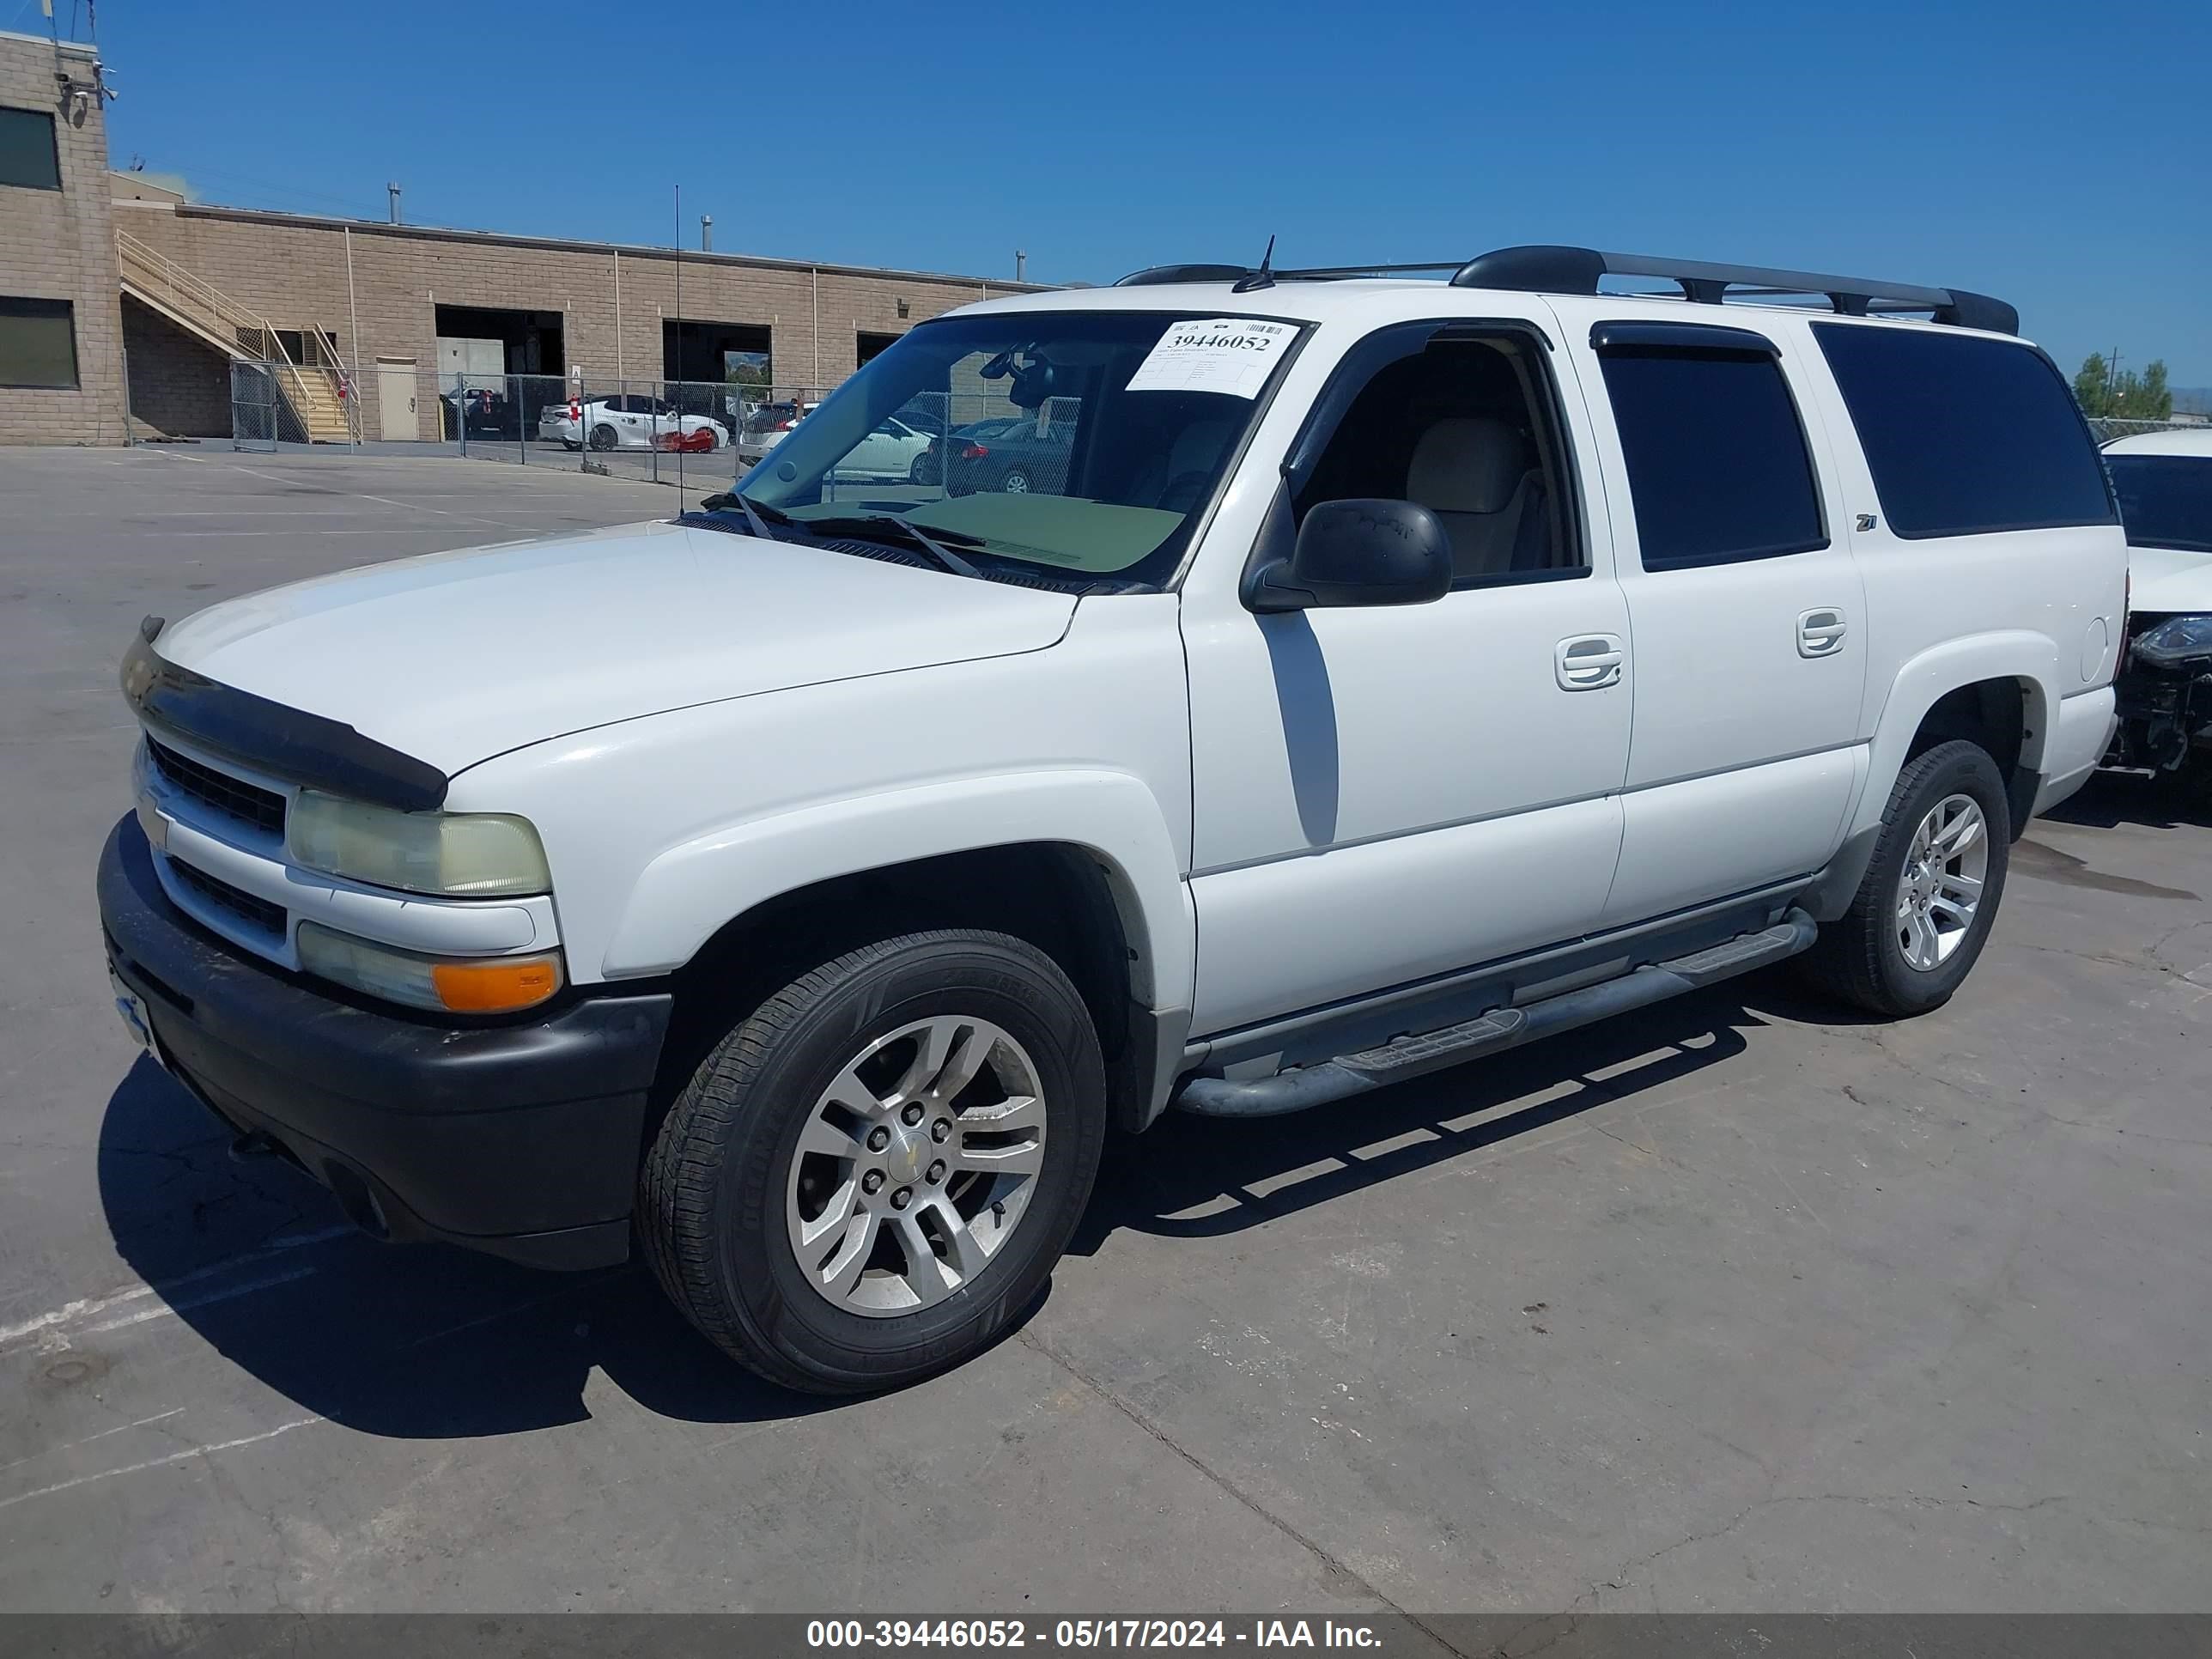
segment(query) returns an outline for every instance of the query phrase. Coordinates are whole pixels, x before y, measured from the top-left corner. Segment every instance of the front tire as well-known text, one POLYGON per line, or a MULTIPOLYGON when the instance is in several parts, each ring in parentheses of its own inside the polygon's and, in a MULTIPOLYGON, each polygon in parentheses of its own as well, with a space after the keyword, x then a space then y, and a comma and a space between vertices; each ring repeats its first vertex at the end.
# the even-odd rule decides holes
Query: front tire
POLYGON ((951 1366, 987 1347, 1035 1296, 1065 1248, 1091 1191, 1106 1124, 1105 1082, 1097 1036, 1080 995, 1049 957, 1008 935, 961 929, 905 935, 857 949, 793 980, 735 1025, 708 1054, 672 1106, 644 1161, 637 1223, 644 1251, 666 1294, 709 1340, 768 1380, 808 1392, 842 1395, 901 1385, 951 1366))
POLYGON ((1948 1001, 1981 954, 1999 905, 2008 869, 2011 830, 2005 781, 1988 752, 1969 742, 1954 739, 1930 749, 1907 763, 1892 790, 1870 862, 1850 908, 1842 918, 1823 926, 1819 940, 1803 959, 1808 970, 1824 988, 1857 1007, 1894 1019, 1928 1012, 1948 1001))

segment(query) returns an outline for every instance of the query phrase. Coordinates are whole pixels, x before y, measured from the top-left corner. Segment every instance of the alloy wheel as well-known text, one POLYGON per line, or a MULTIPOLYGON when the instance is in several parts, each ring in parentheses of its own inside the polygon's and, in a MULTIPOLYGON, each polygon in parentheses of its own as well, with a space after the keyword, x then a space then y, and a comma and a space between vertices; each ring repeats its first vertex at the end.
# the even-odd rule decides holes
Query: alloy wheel
POLYGON ((1921 972, 1933 971, 1948 961, 1970 933, 1979 908, 1989 866, 1988 824, 1979 805, 1962 793, 1944 797, 1921 819, 1909 844, 1898 883, 1894 920, 1899 946, 1907 965, 1921 972))
POLYGON ((842 1310, 872 1317, 890 1317, 927 1308, 974 1281, 1021 1225, 1042 1169, 1048 1113, 1035 1060, 1008 1032, 987 1020, 942 1014, 905 1025, 868 1043, 822 1092, 799 1134, 787 1188, 787 1231, 801 1272, 817 1293, 842 1310))

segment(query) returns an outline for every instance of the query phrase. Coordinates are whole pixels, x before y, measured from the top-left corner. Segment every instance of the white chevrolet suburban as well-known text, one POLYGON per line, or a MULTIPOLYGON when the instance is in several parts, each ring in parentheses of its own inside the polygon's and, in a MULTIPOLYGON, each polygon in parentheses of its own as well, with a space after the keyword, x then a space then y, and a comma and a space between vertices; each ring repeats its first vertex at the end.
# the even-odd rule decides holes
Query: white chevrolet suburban
POLYGON ((918 325, 829 398, 730 494, 672 522, 380 564, 143 624, 121 672, 145 738, 98 880, 118 1006, 158 1060, 241 1139, 294 1160, 379 1236, 441 1239, 550 1267, 607 1265, 637 1247, 698 1328, 768 1377, 822 1392, 878 1388, 945 1367, 988 1343, 1038 1291, 1085 1207, 1107 1130, 1142 1131, 1166 1108, 1251 1117, 1336 1101, 1797 955, 1858 1006, 1901 1017, 1942 1005, 1984 945, 2021 826, 2084 781, 2111 738, 2128 554, 2104 470, 2063 380, 2002 302, 1967 292, 1540 246, 1407 271, 1153 269, 1107 289, 998 300, 918 325), (853 484, 846 457, 903 410, 941 452, 903 482, 853 484), (991 446, 1023 446, 1022 489, 992 485, 991 446), (1603 292, 1620 276, 1669 283, 1674 295, 1603 292))

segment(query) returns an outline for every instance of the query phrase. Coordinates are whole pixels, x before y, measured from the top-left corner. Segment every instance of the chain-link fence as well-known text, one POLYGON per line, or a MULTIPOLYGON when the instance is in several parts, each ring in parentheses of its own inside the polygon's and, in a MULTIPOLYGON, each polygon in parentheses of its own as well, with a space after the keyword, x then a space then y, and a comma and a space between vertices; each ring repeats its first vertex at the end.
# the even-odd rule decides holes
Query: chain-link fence
POLYGON ((283 405, 274 368, 269 363, 234 361, 230 365, 230 392, 233 448, 273 453, 279 444, 283 405))
POLYGON ((2203 419, 2154 420, 2087 416, 2087 423, 2100 447, 2124 438, 2170 431, 2212 434, 2212 422, 2203 419))
POLYGON ((432 392, 435 435, 469 457, 529 465, 550 465, 686 485, 732 480, 826 396, 826 388, 755 386, 728 383, 592 376, 523 375, 476 377, 456 373, 441 375, 432 392))
MULTIPOLYGON (((440 376, 434 390, 437 436, 472 459, 556 466, 708 489, 740 478, 812 414, 830 388, 617 378, 514 375, 478 378, 456 373, 440 376)), ((1056 398, 1031 410, 1011 404, 1004 389, 979 381, 974 389, 918 394, 864 434, 841 434, 847 447, 828 471, 824 489, 830 500, 863 485, 874 494, 901 488, 923 497, 981 493, 1063 493, 1080 400, 1056 398)))
POLYGON ((988 493, 1060 495, 1066 493, 1081 398, 1052 397, 1033 410, 1012 404, 1001 387, 918 394, 851 445, 830 469, 823 487, 831 498, 855 485, 878 495, 883 485, 905 485, 925 498, 988 493))

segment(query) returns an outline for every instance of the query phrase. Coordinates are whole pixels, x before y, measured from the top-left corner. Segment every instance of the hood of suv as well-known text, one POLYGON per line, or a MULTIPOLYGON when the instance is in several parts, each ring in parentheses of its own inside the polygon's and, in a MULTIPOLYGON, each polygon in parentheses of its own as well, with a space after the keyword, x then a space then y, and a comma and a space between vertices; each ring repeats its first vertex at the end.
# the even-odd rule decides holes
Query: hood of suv
POLYGON ((2165 548, 2131 546, 2129 550, 2131 584, 2130 609, 2138 615, 2186 614, 2212 612, 2212 554, 2165 548))
POLYGON ((164 631, 155 647, 163 659, 224 684, 349 725, 366 736, 451 773, 491 756, 568 732, 667 710, 786 688, 1046 648, 1065 634, 1076 599, 829 550, 662 523, 402 560, 269 590, 213 606, 164 631))

